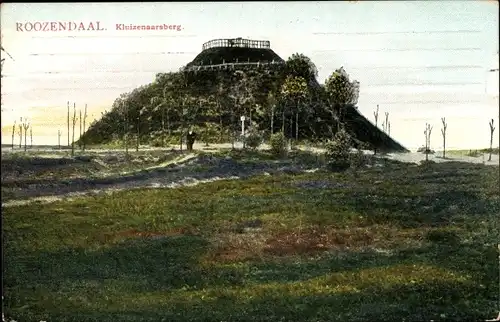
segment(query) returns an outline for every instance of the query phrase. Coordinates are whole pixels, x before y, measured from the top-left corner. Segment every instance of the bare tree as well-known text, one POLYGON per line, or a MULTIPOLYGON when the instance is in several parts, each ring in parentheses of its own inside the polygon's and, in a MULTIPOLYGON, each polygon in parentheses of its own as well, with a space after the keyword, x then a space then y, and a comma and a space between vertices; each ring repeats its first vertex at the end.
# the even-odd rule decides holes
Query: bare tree
POLYGON ((69 148, 70 144, 70 103, 68 100, 67 105, 67 145, 69 148))
POLYGON ((147 107, 142 107, 144 108, 139 111, 139 115, 137 117, 137 122, 136 145, 136 152, 140 151, 139 150, 140 144, 140 127, 141 117, 144 112, 145 112, 146 108, 147 107))
MULTIPOLYGON (((85 135, 86 127, 87 110, 87 104, 85 104, 84 114, 83 121, 83 135, 85 135)), ((86 140, 84 136, 83 140, 82 145, 83 143, 83 151, 85 151, 86 146, 86 142, 85 142, 86 140)))
POLYGON ((23 119, 21 116, 20 120, 20 124, 18 126, 19 144, 19 148, 22 148, 22 143, 23 127, 23 119))
POLYGON ((30 148, 34 147, 33 146, 33 140, 32 129, 32 125, 30 128, 30 148))
POLYGON ((382 124, 383 132, 388 133, 389 123, 388 119, 389 115, 389 112, 385 112, 385 122, 382 124))
MULTIPOLYGON (((376 111, 373 112, 375 120, 375 126, 378 127, 379 108, 379 105, 377 105, 376 111)), ((374 155, 378 154, 377 153, 377 149, 375 144, 374 146, 374 155)))
POLYGON ((30 125, 27 119, 25 117, 25 120, 22 125, 22 126, 24 130, 24 151, 27 151, 27 131, 30 126, 30 125))
POLYGON ((488 161, 491 161, 492 156, 493 144, 493 135, 495 130, 494 123, 494 119, 491 119, 490 123, 489 121, 490 131, 490 151, 488 161))
POLYGON ((123 140, 124 138, 125 152, 128 157, 128 132, 130 128, 129 123, 129 113, 127 104, 125 104, 125 99, 121 100, 121 111, 122 115, 124 118, 124 135, 123 140))
POLYGON ((78 145, 81 150, 82 147, 81 139, 82 135, 82 112, 80 108, 79 113, 79 134, 78 145))
POLYGON ((15 120, 12 128, 12 149, 14 149, 14 142, 15 132, 16 126, 16 122, 15 120))
POLYGON ((428 161, 428 155, 430 151, 430 141, 432 129, 433 128, 430 124, 426 123, 426 128, 424 132, 425 138, 425 149, 426 161, 428 161))
POLYGON ((446 157, 446 153, 445 155, 446 149, 446 134, 447 124, 444 116, 443 118, 441 118, 442 123, 443 125, 443 129, 442 127, 441 131, 443 138, 443 154, 442 156, 444 160, 446 157))
POLYGON ((270 121, 270 134, 273 135, 274 121, 275 116, 276 100, 275 96, 274 96, 271 91, 268 96, 268 100, 270 105, 271 105, 271 111, 270 109, 271 114, 270 121))
POLYGON ((300 110, 301 105, 301 101, 299 98, 297 101, 297 111, 295 117, 296 115, 295 126, 296 129, 295 134, 295 139, 298 145, 299 128, 299 114, 298 110, 300 110))
POLYGON ((72 134, 71 151, 71 156, 74 156, 74 152, 75 148, 74 139, 76 123, 77 119, 76 114, 76 103, 74 103, 73 115, 72 124, 72 134))
POLYGON ((58 130, 58 148, 61 149, 61 139, 62 131, 60 130, 58 130))

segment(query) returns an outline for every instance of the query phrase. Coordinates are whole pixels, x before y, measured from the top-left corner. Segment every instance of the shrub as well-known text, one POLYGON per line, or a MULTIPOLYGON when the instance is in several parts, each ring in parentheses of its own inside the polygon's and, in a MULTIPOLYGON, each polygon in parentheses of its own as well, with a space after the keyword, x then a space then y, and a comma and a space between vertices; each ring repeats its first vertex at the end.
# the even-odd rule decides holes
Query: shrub
POLYGON ((438 229, 440 230, 432 230, 427 233, 425 237, 426 237, 427 241, 434 243, 443 244, 456 245, 460 243, 460 236, 454 231, 446 230, 442 230, 438 229))
POLYGON ((253 150, 259 147, 261 144, 263 140, 263 136, 258 130, 252 129, 251 129, 245 138, 245 142, 246 146, 253 150))
POLYGON ((349 162, 350 166, 353 170, 357 170, 367 164, 368 160, 367 156, 364 154, 362 150, 358 150, 354 153, 349 154, 349 162))
POLYGON ((278 133, 274 133, 270 138, 270 144, 272 153, 278 155, 282 155, 286 153, 288 149, 287 148, 287 144, 286 139, 283 133, 279 132, 278 133))
POLYGON ((334 138, 326 144, 326 151, 325 155, 327 163, 332 169, 335 168, 345 169, 349 167, 350 163, 349 160, 350 150, 352 145, 352 141, 349 135, 345 130, 346 129, 342 129, 336 133, 334 138))

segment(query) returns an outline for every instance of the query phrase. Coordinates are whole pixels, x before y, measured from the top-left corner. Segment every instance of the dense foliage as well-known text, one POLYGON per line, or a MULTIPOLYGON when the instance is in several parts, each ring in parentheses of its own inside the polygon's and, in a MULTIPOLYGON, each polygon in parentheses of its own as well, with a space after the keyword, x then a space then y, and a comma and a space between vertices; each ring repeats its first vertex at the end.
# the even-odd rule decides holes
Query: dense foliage
MULTIPOLYGON (((343 68, 336 70, 321 86, 317 81, 317 68, 309 58, 301 54, 294 54, 283 64, 278 64, 232 68, 222 68, 215 70, 196 70, 181 68, 178 72, 158 73, 153 82, 123 94, 115 100, 110 110, 103 113, 101 119, 92 123, 82 138, 88 144, 102 144, 139 138, 141 144, 149 144, 161 146, 175 142, 182 143, 182 138, 190 128, 200 132, 204 142, 234 142, 238 137, 241 124, 240 116, 245 115, 249 125, 255 123, 267 139, 273 133, 282 132, 286 138, 305 139, 310 141, 331 139, 340 128, 339 123, 346 121, 344 115, 348 108, 354 109, 359 91, 359 82, 351 81, 343 68)), ((360 133, 356 128, 347 126, 346 131, 360 133)), ((373 140, 368 136, 360 141, 373 140)))

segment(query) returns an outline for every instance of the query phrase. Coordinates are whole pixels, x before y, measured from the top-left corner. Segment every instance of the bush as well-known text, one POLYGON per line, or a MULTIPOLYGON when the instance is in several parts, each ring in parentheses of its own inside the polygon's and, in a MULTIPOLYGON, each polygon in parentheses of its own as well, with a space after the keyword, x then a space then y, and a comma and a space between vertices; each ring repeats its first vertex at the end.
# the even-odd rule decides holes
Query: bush
POLYGON ((434 243, 441 244, 443 244, 456 245, 460 243, 460 237, 455 231, 445 230, 440 229, 438 230, 432 230, 427 233, 425 237, 426 237, 427 241, 434 243))
POLYGON ((336 133, 334 139, 326 144, 326 150, 325 157, 328 165, 333 169, 344 169, 348 168, 350 164, 349 160, 350 150, 352 145, 352 141, 349 135, 345 130, 346 129, 342 129, 336 133))
POLYGON ((262 134, 258 131, 254 129, 251 129, 248 133, 244 140, 245 140, 245 145, 253 150, 258 148, 261 144, 263 140, 263 138, 262 134))
POLYGON ((353 170, 357 170, 362 167, 368 163, 368 157, 364 154, 362 150, 358 150, 354 153, 349 154, 349 162, 350 166, 353 170))
POLYGON ((287 144, 286 139, 283 133, 279 132, 280 133, 274 133, 270 138, 270 144, 272 153, 278 155, 282 155, 286 153, 288 149, 287 148, 287 144))

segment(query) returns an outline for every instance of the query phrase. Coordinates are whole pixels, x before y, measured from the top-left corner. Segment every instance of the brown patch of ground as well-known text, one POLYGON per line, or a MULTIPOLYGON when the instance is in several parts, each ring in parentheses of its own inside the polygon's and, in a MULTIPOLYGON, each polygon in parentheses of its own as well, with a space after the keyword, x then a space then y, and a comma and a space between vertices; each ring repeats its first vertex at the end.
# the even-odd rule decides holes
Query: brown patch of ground
POLYGON ((265 245, 263 249, 264 253, 275 256, 282 256, 308 254, 313 254, 335 249, 350 249, 383 248, 389 248, 395 245, 401 245, 419 242, 423 233, 422 231, 414 230, 399 230, 395 228, 373 226, 373 227, 346 229, 311 228, 294 231, 282 232, 266 240, 265 245))
POLYGON ((273 256, 278 257, 299 255, 311 255, 334 250, 346 250, 391 249, 395 247, 418 246, 422 241, 422 237, 429 229, 401 229, 397 227, 381 226, 376 225, 370 227, 346 229, 339 229, 331 227, 314 227, 298 230, 277 232, 270 236, 265 230, 251 233, 231 233, 225 232, 213 237, 211 241, 212 248, 204 257, 204 263, 234 263, 261 259, 267 256, 273 256))
POLYGON ((254 259, 258 259, 262 256, 266 238, 268 238, 261 232, 257 232, 255 233, 227 233, 214 236, 211 241, 212 247, 210 251, 205 256, 204 261, 207 262, 221 263, 242 262, 254 259))

